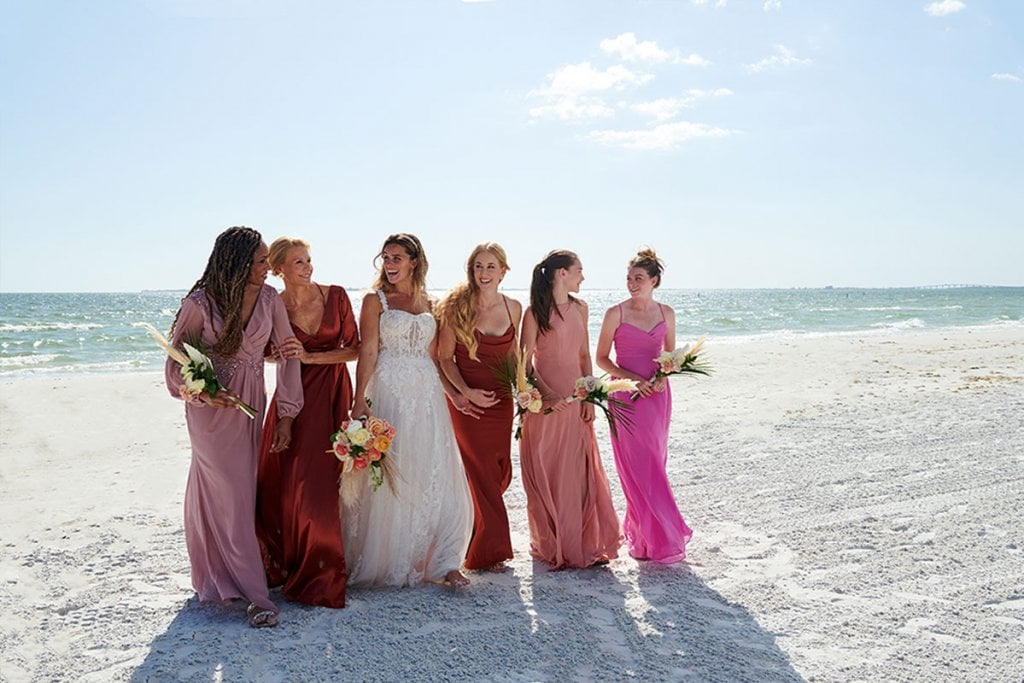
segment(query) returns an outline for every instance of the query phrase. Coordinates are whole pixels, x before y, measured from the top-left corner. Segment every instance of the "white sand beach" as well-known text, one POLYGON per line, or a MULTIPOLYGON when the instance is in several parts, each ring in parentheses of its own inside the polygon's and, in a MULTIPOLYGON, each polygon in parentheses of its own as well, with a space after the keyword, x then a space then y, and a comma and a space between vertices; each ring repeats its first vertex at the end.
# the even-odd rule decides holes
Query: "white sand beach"
MULTIPOLYGON (((553 681, 576 680, 719 681, 1020 681, 1024 676, 1024 337, 1019 327, 806 338, 760 343, 709 339, 708 351, 717 371, 712 378, 675 378, 670 468, 680 506, 694 533, 686 564, 665 567, 621 557, 605 568, 551 573, 529 558, 525 502, 518 469, 507 496, 516 557, 506 575, 472 574, 473 585, 457 593, 436 585, 397 590, 352 590, 343 611, 285 603, 278 629, 252 630, 245 625, 241 607, 199 606, 192 593, 180 516, 190 452, 181 405, 168 396, 157 373, 26 378, 0 383, 0 679, 8 681, 397 681, 553 681)), ((603 423, 599 436, 618 511, 624 506, 603 423)))

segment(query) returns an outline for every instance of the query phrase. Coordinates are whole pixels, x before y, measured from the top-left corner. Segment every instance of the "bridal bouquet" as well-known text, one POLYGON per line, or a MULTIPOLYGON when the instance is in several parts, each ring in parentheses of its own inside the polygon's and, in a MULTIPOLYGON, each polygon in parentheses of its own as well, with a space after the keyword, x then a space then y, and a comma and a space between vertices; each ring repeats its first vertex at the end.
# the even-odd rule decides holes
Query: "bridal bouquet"
MULTIPOLYGON (((610 395, 615 392, 636 390, 636 381, 624 379, 612 379, 605 375, 600 377, 588 376, 581 377, 576 380, 572 394, 564 399, 568 403, 579 401, 593 404, 603 411, 608 421, 610 431, 613 436, 617 436, 616 416, 612 412, 610 408, 615 406, 618 420, 628 428, 630 424, 628 413, 633 407, 628 404, 610 395)), ((545 410, 545 414, 550 413, 552 409, 545 410)))
POLYGON ((386 457, 397 432, 394 427, 384 419, 372 416, 345 420, 340 426, 338 431, 331 435, 332 449, 326 452, 333 454, 343 464, 341 494, 346 503, 352 501, 357 493, 359 481, 350 475, 355 471, 369 470, 372 490, 377 491, 386 479, 391 492, 397 494, 394 466, 390 459, 386 457))
MULTIPOLYGON (((182 399, 189 400, 206 392, 212 399, 219 391, 226 389, 220 384, 212 361, 199 348, 199 344, 183 343, 184 351, 175 348, 158 330, 148 323, 142 323, 149 333, 174 361, 179 362, 181 376, 185 383, 181 388, 182 399)), ((256 410, 235 396, 229 399, 252 420, 257 416, 256 410)))
MULTIPOLYGON (((709 376, 712 371, 710 366, 702 357, 704 338, 700 338, 692 347, 688 344, 671 352, 663 351, 658 357, 653 359, 658 364, 658 368, 649 381, 653 381, 658 378, 678 374, 698 374, 709 376)), ((639 398, 640 393, 634 393, 630 398, 635 401, 639 398)))
POLYGON ((498 368, 499 381, 508 388, 514 401, 517 424, 513 437, 517 440, 521 438, 523 427, 523 416, 528 412, 536 414, 540 412, 542 405, 542 396, 540 392, 532 383, 527 374, 524 360, 521 349, 517 346, 514 360, 510 357, 505 365, 498 368))

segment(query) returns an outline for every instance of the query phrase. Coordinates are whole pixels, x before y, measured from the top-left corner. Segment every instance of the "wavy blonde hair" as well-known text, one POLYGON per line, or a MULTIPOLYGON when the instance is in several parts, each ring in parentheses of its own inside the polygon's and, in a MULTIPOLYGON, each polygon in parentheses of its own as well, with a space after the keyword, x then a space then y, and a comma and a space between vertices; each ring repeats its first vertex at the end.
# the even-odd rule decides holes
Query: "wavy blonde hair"
POLYGON ((310 250, 310 244, 306 241, 299 238, 287 237, 280 237, 272 242, 269 249, 268 261, 271 267, 271 272, 276 276, 280 276, 281 272, 281 267, 284 263, 287 253, 291 248, 300 247, 310 250))
POLYGON ((442 325, 452 328, 457 340, 466 346, 469 357, 475 361, 479 361, 477 353, 478 344, 475 333, 478 315, 476 306, 479 289, 474 274, 474 262, 483 253, 487 253, 495 257, 500 267, 505 271, 509 270, 506 251, 496 242, 484 242, 475 247, 466 262, 467 279, 457 285, 447 294, 438 307, 438 317, 442 325))
MULTIPOLYGON (((413 294, 414 298, 418 299, 426 293, 426 275, 428 268, 428 262, 419 239, 415 235, 407 233, 397 233, 388 236, 385 240, 380 251, 374 260, 374 264, 383 260, 384 252, 388 246, 395 245, 402 247, 409 257, 416 260, 416 265, 412 274, 413 294)), ((378 289, 386 293, 394 292, 395 288, 388 282, 381 262, 378 273, 372 285, 372 289, 378 289)))

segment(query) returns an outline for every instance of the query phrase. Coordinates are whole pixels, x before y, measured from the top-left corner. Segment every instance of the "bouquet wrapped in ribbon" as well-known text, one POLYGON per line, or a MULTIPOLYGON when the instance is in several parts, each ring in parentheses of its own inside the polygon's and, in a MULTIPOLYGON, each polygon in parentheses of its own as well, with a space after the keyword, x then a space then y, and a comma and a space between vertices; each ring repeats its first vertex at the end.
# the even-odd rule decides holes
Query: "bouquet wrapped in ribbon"
POLYGON ((347 504, 354 501, 361 479, 355 475, 360 472, 369 473, 372 491, 377 491, 385 481, 392 492, 397 495, 395 464, 386 456, 396 435, 396 429, 384 419, 372 416, 345 420, 331 437, 332 449, 326 452, 333 454, 343 465, 341 480, 341 498, 347 504))
MULTIPOLYGON (((198 344, 182 343, 184 350, 175 348, 158 330, 148 323, 142 323, 149 333, 174 361, 180 364, 180 373, 184 383, 181 387, 182 399, 189 400, 205 393, 213 399, 221 390, 227 390, 220 383, 211 359, 201 351, 198 344)), ((253 408, 234 395, 228 398, 244 413, 252 420, 258 416, 253 408)))

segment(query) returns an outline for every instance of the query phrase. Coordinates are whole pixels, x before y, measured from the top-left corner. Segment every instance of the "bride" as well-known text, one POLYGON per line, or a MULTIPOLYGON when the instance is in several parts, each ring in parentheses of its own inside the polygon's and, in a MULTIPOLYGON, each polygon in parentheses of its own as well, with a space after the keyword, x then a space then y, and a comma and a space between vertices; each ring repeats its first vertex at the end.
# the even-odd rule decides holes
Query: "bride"
MULTIPOLYGON (((360 318, 362 341, 357 368, 353 418, 372 414, 387 420, 397 429, 389 454, 398 472, 397 496, 386 486, 372 492, 368 476, 355 501, 343 509, 344 543, 350 586, 404 586, 427 582, 444 582, 455 588, 470 583, 460 570, 472 530, 472 510, 470 494, 445 401, 445 389, 435 363, 436 325, 424 287, 428 263, 417 237, 402 233, 388 236, 378 257, 382 263, 374 288, 363 300, 360 318)), ((454 393, 452 401, 458 405, 460 397, 454 393)))

